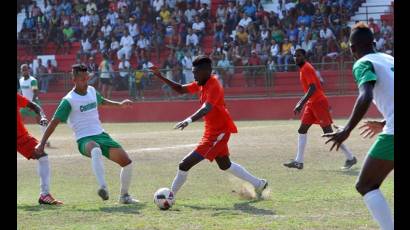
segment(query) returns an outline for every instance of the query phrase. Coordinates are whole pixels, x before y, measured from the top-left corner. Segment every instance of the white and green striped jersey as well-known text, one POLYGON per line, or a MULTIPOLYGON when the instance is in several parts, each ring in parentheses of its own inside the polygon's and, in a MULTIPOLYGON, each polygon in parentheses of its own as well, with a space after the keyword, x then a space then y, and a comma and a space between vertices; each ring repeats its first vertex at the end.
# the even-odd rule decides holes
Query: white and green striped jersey
POLYGON ((370 81, 374 81, 376 82, 374 87, 373 94, 374 97, 373 102, 381 113, 386 121, 383 131, 384 134, 394 134, 394 57, 383 53, 373 53, 364 56, 355 63, 353 67, 353 74, 356 82, 359 88, 363 83, 370 81))
POLYGON ((81 138, 100 134, 104 131, 101 125, 101 122, 99 118, 98 107, 103 101, 103 97, 96 91, 94 87, 88 86, 86 95, 80 95, 72 90, 63 98, 58 107, 53 117, 58 119, 63 122, 67 122, 74 132, 76 140, 78 140, 81 138))
POLYGON ((32 76, 28 76, 30 77, 26 80, 22 76, 19 80, 20 88, 23 96, 27 98, 31 101, 33 101, 34 94, 34 90, 37 90, 38 88, 38 83, 37 79, 32 76))

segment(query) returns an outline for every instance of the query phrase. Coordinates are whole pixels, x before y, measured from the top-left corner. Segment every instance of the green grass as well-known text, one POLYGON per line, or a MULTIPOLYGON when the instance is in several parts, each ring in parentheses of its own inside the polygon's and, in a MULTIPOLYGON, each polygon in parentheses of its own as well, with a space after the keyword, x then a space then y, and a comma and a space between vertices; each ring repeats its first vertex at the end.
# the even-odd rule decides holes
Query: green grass
MULTIPOLYGON (((320 127, 314 125, 309 132, 308 141, 305 157, 305 168, 301 170, 289 169, 282 166, 283 162, 293 158, 296 150, 298 121, 256 121, 236 122, 240 133, 231 136, 230 145, 231 159, 241 164, 255 175, 268 179, 270 192, 268 199, 259 201, 242 199, 237 195, 243 183, 226 172, 220 171, 215 163, 203 162, 193 168, 190 172, 186 183, 177 195, 176 203, 169 211, 161 211, 153 204, 153 194, 159 187, 169 187, 176 173, 178 163, 193 147, 189 144, 195 144, 200 140, 203 130, 203 123, 192 123, 185 131, 173 130, 173 123, 143 123, 103 124, 105 130, 121 143, 135 163, 134 172, 130 193, 142 201, 139 205, 130 206, 118 204, 120 167, 105 159, 106 178, 110 191, 110 200, 103 202, 96 194, 97 184, 92 172, 90 160, 79 155, 72 131, 65 125, 59 126, 51 139, 52 148, 48 149, 52 172, 51 192, 56 197, 66 203, 61 207, 38 206, 39 180, 36 172, 37 162, 18 158, 17 187, 17 229, 236 229, 377 229, 377 224, 373 221, 360 196, 355 190, 354 185, 366 152, 374 140, 363 140, 355 129, 346 143, 358 157, 360 163, 350 171, 344 173, 338 169, 344 164, 344 155, 340 152, 329 152, 330 145, 324 145, 320 127)), ((381 189, 393 209, 394 173, 391 172, 381 189)), ((40 128, 35 125, 27 125, 34 136, 39 137, 40 128)), ((337 124, 344 124, 346 120, 337 120, 337 124)))

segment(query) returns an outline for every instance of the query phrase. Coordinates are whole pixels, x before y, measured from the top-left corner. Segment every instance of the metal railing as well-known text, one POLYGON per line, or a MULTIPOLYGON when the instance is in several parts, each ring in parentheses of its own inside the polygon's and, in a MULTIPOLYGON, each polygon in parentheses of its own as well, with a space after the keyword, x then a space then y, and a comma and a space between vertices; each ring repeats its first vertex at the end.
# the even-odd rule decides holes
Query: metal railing
MULTIPOLYGON (((214 67, 213 71, 217 76, 225 92, 225 97, 230 98, 242 98, 294 96, 300 96, 304 94, 300 81, 299 70, 295 64, 286 65, 264 66, 234 66, 226 68, 214 67), (287 68, 287 72, 279 72, 278 69, 284 69, 287 68)), ((90 74, 89 84, 101 91, 103 85, 108 83, 111 89, 108 98, 120 98, 128 97, 135 100, 187 100, 196 98, 196 96, 180 95, 174 92, 159 79, 147 71, 133 69, 128 71, 114 71, 109 73, 109 80, 102 80, 101 74, 97 72, 90 74)), ((328 63, 312 63, 322 80, 322 86, 326 95, 335 95, 356 94, 357 90, 352 75, 352 68, 353 62, 332 62, 328 63)), ((45 81, 49 81, 48 86, 47 93, 59 93, 60 96, 73 88, 73 83, 71 77, 71 73, 53 73, 34 76, 39 80, 39 89, 44 91, 45 81)), ((160 70, 166 77, 182 84, 188 83, 194 80, 191 70, 184 70, 176 69, 164 69, 160 70)))

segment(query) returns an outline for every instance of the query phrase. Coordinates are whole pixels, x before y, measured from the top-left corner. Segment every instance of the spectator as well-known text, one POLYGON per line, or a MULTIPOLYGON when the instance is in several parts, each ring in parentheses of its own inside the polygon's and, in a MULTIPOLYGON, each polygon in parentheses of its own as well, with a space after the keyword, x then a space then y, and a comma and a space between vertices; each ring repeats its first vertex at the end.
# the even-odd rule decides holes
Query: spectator
POLYGON ((253 20, 252 19, 250 16, 244 13, 242 13, 242 18, 239 22, 238 25, 243 27, 246 28, 251 24, 253 20))
POLYGON ((86 29, 88 25, 91 21, 91 19, 88 13, 85 13, 80 17, 81 29, 83 32, 87 30, 86 29))
POLYGON ((124 31, 127 30, 127 27, 126 27, 123 19, 119 17, 117 25, 114 28, 113 33, 116 37, 118 40, 122 40, 121 39, 124 35, 124 31))
POLYGON ((330 39, 332 40, 329 40, 325 54, 322 58, 322 66, 324 69, 325 63, 328 61, 333 62, 333 65, 328 67, 330 69, 337 69, 337 63, 335 63, 340 54, 339 53, 338 46, 335 39, 330 39))
POLYGON ((201 8, 198 11, 199 16, 202 21, 208 21, 208 18, 210 13, 208 8, 208 4, 207 3, 203 3, 201 8))
POLYGON ((193 8, 192 4, 188 4, 188 9, 185 11, 184 16, 185 16, 188 23, 191 24, 193 22, 193 18, 198 14, 196 10, 194 9, 193 8))
POLYGON ((281 44, 283 41, 285 37, 284 31, 279 28, 280 27, 273 26, 272 31, 272 39, 276 41, 276 43, 281 44))
POLYGON ((125 59, 128 60, 130 60, 132 54, 132 50, 134 42, 133 38, 130 36, 127 29, 125 29, 124 32, 124 34, 121 39, 120 44, 120 48, 117 53, 118 60, 119 58, 120 60, 122 56, 125 55, 125 59))
POLYGON ((89 14, 91 14, 92 11, 97 12, 98 8, 97 10, 97 6, 94 1, 90 0, 90 2, 89 0, 86 6, 86 12, 89 14))
POLYGON ((139 59, 141 59, 143 54, 149 53, 150 51, 150 43, 148 39, 146 38, 145 38, 144 34, 140 34, 140 36, 137 42, 137 54, 139 59))
POLYGON ((40 92, 45 93, 48 91, 48 83, 47 68, 43 65, 42 60, 41 58, 38 58, 38 65, 36 69, 36 78, 39 80, 40 84, 40 92))
POLYGON ((301 10, 301 14, 302 15, 298 16, 297 20, 297 24, 300 26, 305 25, 303 26, 309 27, 311 26, 311 22, 312 22, 311 16, 306 14, 304 10, 301 10))
POLYGON ((74 11, 78 14, 80 15, 86 12, 86 6, 83 2, 83 1, 78 0, 74 0, 74 11))
POLYGON ((219 18, 217 18, 217 22, 214 25, 214 46, 216 46, 222 44, 224 40, 224 25, 223 21, 219 18))
POLYGON ((97 42, 98 46, 98 52, 100 53, 104 53, 108 52, 108 47, 106 38, 104 36, 103 32, 99 31, 98 34, 97 42))
POLYGON ((71 15, 72 13, 72 6, 71 1, 67 0, 63 0, 62 3, 62 12, 66 13, 64 14, 67 15, 71 15))
POLYGON ((120 48, 120 44, 114 35, 112 35, 111 40, 111 42, 109 50, 109 56, 111 57, 115 56, 120 48))
POLYGON ((184 77, 182 82, 184 83, 182 84, 187 84, 193 82, 194 80, 193 74, 192 71, 192 61, 193 61, 191 56, 191 52, 189 51, 185 51, 185 53, 184 57, 181 62, 183 69, 183 73, 184 77))
POLYGON ((163 23, 165 24, 163 25, 168 25, 170 22, 171 18, 171 14, 166 5, 164 5, 164 7, 163 5, 159 14, 163 23))
POLYGON ((41 11, 41 9, 37 6, 37 2, 35 1, 33 1, 33 4, 31 12, 31 18, 32 16, 35 20, 36 18, 36 17, 40 15, 41 11))
POLYGON ((392 34, 393 30, 391 26, 386 23, 386 21, 381 21, 382 24, 381 25, 380 31, 383 36, 387 36, 385 35, 390 36, 392 34))
POLYGON ((320 39, 322 39, 326 41, 325 45, 326 44, 328 46, 331 40, 337 39, 336 38, 334 34, 327 24, 325 24, 322 27, 321 31, 320 29, 320 39))
POLYGON ((341 27, 341 16, 338 12, 337 10, 337 6, 334 4, 331 8, 331 12, 328 17, 328 21, 329 25, 332 30, 332 31, 339 39, 339 35, 341 27))
POLYGON ((101 86, 101 90, 102 96, 108 99, 111 98, 112 84, 112 73, 113 69, 108 55, 107 54, 103 54, 103 59, 100 64, 98 69, 100 74, 100 79, 99 79, 101 86))
POLYGON ((302 24, 300 28, 299 27, 298 38, 297 40, 300 45, 303 41, 305 41, 306 37, 309 32, 308 28, 304 26, 306 25, 302 24))
POLYGON ((89 56, 94 56, 97 51, 95 50, 93 50, 93 46, 90 39, 89 39, 87 35, 84 34, 82 37, 81 42, 81 47, 79 52, 78 53, 78 58, 81 59, 82 59, 85 54, 87 60, 89 56))
POLYGON ((117 21, 119 17, 118 13, 116 12, 111 8, 110 7, 109 12, 106 17, 106 20, 110 23, 111 27, 115 27, 117 25, 117 21))
POLYGON ((201 20, 199 16, 195 16, 195 20, 193 24, 192 23, 192 28, 194 33, 197 34, 199 41, 201 41, 202 36, 203 38, 205 27, 205 23, 201 20))
POLYGON ((148 38, 146 39, 150 39, 150 38, 152 34, 153 30, 152 24, 148 21, 143 19, 142 21, 142 25, 141 29, 143 34, 144 32, 144 36, 148 38))
POLYGON ((312 40, 312 35, 311 33, 307 33, 306 39, 301 43, 301 48, 305 50, 306 51, 306 55, 309 59, 313 54, 314 52, 313 48, 314 49, 315 42, 316 41, 312 40))
POLYGON ((278 57, 278 68, 281 72, 284 69, 287 73, 288 69, 288 65, 292 58, 291 51, 292 43, 288 41, 290 40, 287 38, 285 38, 283 43, 282 46, 281 54, 278 57), (283 59, 284 61, 284 67, 283 64, 283 59))
MULTIPOLYGON (((135 84, 136 94, 135 99, 138 100, 144 100, 144 92, 143 94, 144 86, 144 77, 145 75, 143 70, 142 69, 142 65, 140 64, 137 69, 135 73, 135 84)), ((133 95, 133 92, 135 92, 131 90, 130 94, 133 95)))
POLYGON ((278 63, 278 58, 280 54, 280 50, 279 46, 274 39, 271 40, 270 55, 271 59, 274 63, 278 63))
POLYGON ((261 43, 265 41, 269 41, 271 36, 270 35, 269 29, 268 31, 265 25, 262 25, 261 27, 260 36, 260 40, 259 42, 261 43))
POLYGON ((324 20, 324 17, 322 13, 321 13, 319 8, 316 8, 315 14, 312 17, 312 24, 318 28, 321 28, 323 26, 325 18, 324 20))
POLYGON ((379 33, 377 34, 375 34, 375 46, 377 51, 382 52, 384 51, 385 40, 381 34, 379 33))
POLYGON ((298 37, 298 32, 299 32, 298 28, 295 27, 293 23, 289 25, 289 27, 286 31, 286 35, 288 38, 290 42, 297 41, 298 37))
POLYGON ((225 23, 227 22, 227 16, 228 12, 226 8, 223 4, 218 4, 218 9, 217 7, 216 14, 217 20, 218 22, 218 18, 220 22, 224 24, 225 23))
POLYGON ((128 29, 129 33, 135 42, 137 40, 139 33, 139 28, 137 23, 136 22, 135 17, 130 17, 129 19, 129 23, 126 24, 126 25, 128 29))
POLYGON ((69 54, 72 47, 72 42, 75 42, 75 36, 74 38, 75 33, 73 29, 68 23, 69 22, 65 22, 63 30, 64 40, 63 46, 65 50, 64 53, 67 54, 67 53, 69 54), (67 42, 67 49, 65 49, 66 45, 65 45, 67 42))
POLYGON ((242 47, 243 46, 244 46, 248 44, 248 33, 245 31, 243 26, 240 26, 239 25, 238 30, 236 34, 236 39, 242 47))
POLYGON ((152 0, 152 6, 157 14, 158 13, 159 13, 161 9, 164 5, 164 0, 152 0))
POLYGON ((250 81, 252 78, 253 82, 253 86, 256 86, 256 75, 259 71, 257 69, 261 67, 255 67, 262 64, 255 50, 252 50, 251 55, 251 56, 248 61, 248 70, 250 74, 245 75, 247 87, 249 87, 251 86, 250 81))
POLYGON ((229 88, 231 86, 231 82, 233 77, 233 69, 234 71, 232 64, 228 58, 228 56, 223 53, 222 52, 222 57, 217 63, 218 70, 222 79, 223 85, 223 87, 229 88))
MULTIPOLYGON (((151 61, 147 59, 145 55, 143 55, 141 59, 142 69, 144 72, 144 78, 147 79, 146 84, 147 85, 151 85, 152 83, 152 79, 153 75, 150 70, 151 67, 154 66, 152 62, 151 61)), ((144 85, 145 87, 145 84, 144 85)))
POLYGON ((248 16, 252 18, 255 18, 256 11, 256 7, 254 6, 250 0, 247 0, 244 6, 243 7, 243 12, 248 16))
POLYGON ((111 34, 112 28, 108 20, 106 19, 104 20, 104 24, 101 28, 101 32, 103 32, 105 38, 109 38, 111 34))
POLYGON ((237 25, 238 21, 238 11, 234 3, 235 2, 229 1, 228 3, 227 14, 226 18, 227 22, 226 23, 228 31, 230 31, 234 30, 237 25))
POLYGON ((89 57, 87 61, 87 72, 89 73, 89 77, 88 84, 97 88, 99 82, 98 81, 98 66, 95 62, 94 57, 89 57))
POLYGON ((193 34, 193 30, 190 28, 188 28, 188 35, 186 37, 186 44, 187 48, 191 50, 191 51, 195 49, 199 42, 199 40, 198 36, 194 33, 193 34))
MULTIPOLYGON (((166 78, 173 81, 174 80, 173 75, 173 65, 176 64, 172 61, 173 57, 173 53, 169 54, 167 58, 163 64, 161 68, 164 69, 166 78)), ((171 88, 167 84, 163 84, 161 87, 161 88, 164 93, 165 98, 171 99, 172 95, 172 92, 171 88)))
POLYGON ((90 19, 90 23, 94 26, 100 26, 100 20, 99 16, 94 12, 97 12, 93 10, 95 9, 91 9, 89 15, 90 19))
POLYGON ((372 34, 376 34, 380 33, 380 29, 379 25, 375 23, 373 17, 371 17, 370 16, 368 25, 369 29, 374 33, 372 34))
POLYGON ((128 84, 128 80, 131 68, 130 62, 124 58, 126 57, 122 55, 121 60, 118 65, 119 75, 118 82, 116 82, 116 89, 119 90, 127 89, 128 84))

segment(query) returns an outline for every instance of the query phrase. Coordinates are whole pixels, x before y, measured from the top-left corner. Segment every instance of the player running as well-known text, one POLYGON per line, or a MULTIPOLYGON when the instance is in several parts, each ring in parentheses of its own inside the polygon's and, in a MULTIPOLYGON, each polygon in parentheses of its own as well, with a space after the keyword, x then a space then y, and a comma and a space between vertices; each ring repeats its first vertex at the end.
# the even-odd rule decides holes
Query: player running
POLYGON ((22 108, 28 108, 35 112, 39 119, 40 124, 46 126, 48 122, 44 113, 40 106, 17 93, 17 151, 27 159, 38 159, 38 172, 40 179, 40 185, 41 191, 40 196, 38 201, 40 204, 59 205, 64 203, 57 200, 52 197, 53 196, 49 193, 50 175, 50 170, 48 156, 44 151, 44 149, 40 151, 36 151, 35 148, 39 141, 29 134, 28 131, 24 125, 21 115, 19 111, 22 108))
POLYGON ((384 120, 380 122, 376 121, 367 121, 361 128, 366 128, 360 133, 365 137, 372 137, 376 134, 382 132, 372 146, 369 151, 357 180, 356 187, 357 191, 363 196, 364 201, 373 217, 383 230, 390 230, 394 229, 394 223, 391 211, 384 197, 379 188, 386 177, 394 168, 394 57, 383 53, 378 53, 374 50, 373 43, 373 34, 366 24, 362 23, 358 23, 353 28, 350 37, 350 48, 353 55, 357 60, 353 67, 353 74, 359 89, 359 95, 354 106, 352 113, 345 127, 342 128, 333 133, 322 135, 331 138, 325 142, 334 142, 330 150, 336 146, 336 151, 347 138, 366 113, 371 104, 372 100, 383 116, 384 120))
POLYGON ((189 84, 183 85, 170 80, 161 75, 157 67, 150 68, 154 74, 177 92, 181 94, 190 93, 199 93, 200 101, 202 104, 201 108, 192 115, 177 124, 174 128, 182 130, 192 122, 204 117, 205 123, 205 132, 199 145, 180 162, 178 171, 172 183, 171 189, 175 195, 185 182, 187 178, 188 172, 191 168, 203 160, 216 161, 220 169, 231 173, 235 176, 252 184, 258 197, 259 198, 268 184, 266 180, 255 177, 240 165, 230 160, 229 155, 228 143, 231 133, 237 133, 237 129, 228 111, 225 106, 223 89, 214 75, 211 75, 212 71, 212 62, 209 57, 201 55, 196 58, 192 63, 192 71, 194 75, 195 81, 189 84))
POLYGON ((92 167, 100 187, 97 193, 104 200, 109 200, 108 188, 104 176, 104 168, 102 156, 104 156, 122 167, 120 175, 121 186, 119 203, 130 204, 140 202, 131 197, 128 192, 132 176, 132 162, 128 155, 121 146, 121 145, 112 139, 103 129, 99 118, 98 105, 110 105, 119 107, 131 105, 131 101, 127 99, 120 102, 111 101, 103 97, 91 86, 87 84, 89 78, 86 65, 78 64, 72 66, 72 79, 75 85, 73 89, 62 99, 55 113, 42 138, 41 143, 37 145, 36 150, 42 151, 47 140, 60 122, 67 122, 74 132, 80 153, 87 157, 91 157, 92 167))
MULTIPOLYGON (((32 102, 36 103, 36 104, 41 106, 41 104, 38 95, 38 83, 37 79, 32 76, 30 76, 29 71, 29 66, 26 64, 22 64, 20 68, 22 75, 19 80, 20 87, 21 91, 21 94, 32 102)), ((40 126, 42 134, 44 134, 46 127, 46 125, 40 125, 43 123, 40 123, 39 116, 28 108, 21 108, 20 112, 21 112, 23 116, 31 117, 35 117, 37 118, 37 122, 40 126)), ((50 142, 47 142, 47 147, 50 147, 50 142)))
MULTIPOLYGON (((307 139, 307 133, 312 124, 319 124, 321 127, 324 133, 329 133, 333 132, 331 125, 333 122, 329 110, 329 106, 328 102, 314 68, 310 63, 306 61, 306 51, 303 49, 297 49, 295 53, 295 61, 300 69, 300 81, 305 94, 296 105, 294 109, 295 115, 299 114, 304 106, 305 105, 304 111, 301 118, 301 123, 298 132, 299 132, 297 153, 295 159, 287 163, 284 163, 284 166, 291 168, 303 169, 305 148, 307 139)), ((353 165, 357 163, 357 160, 346 146, 342 143, 341 148, 346 158, 345 164, 341 169, 350 169, 353 165)))

